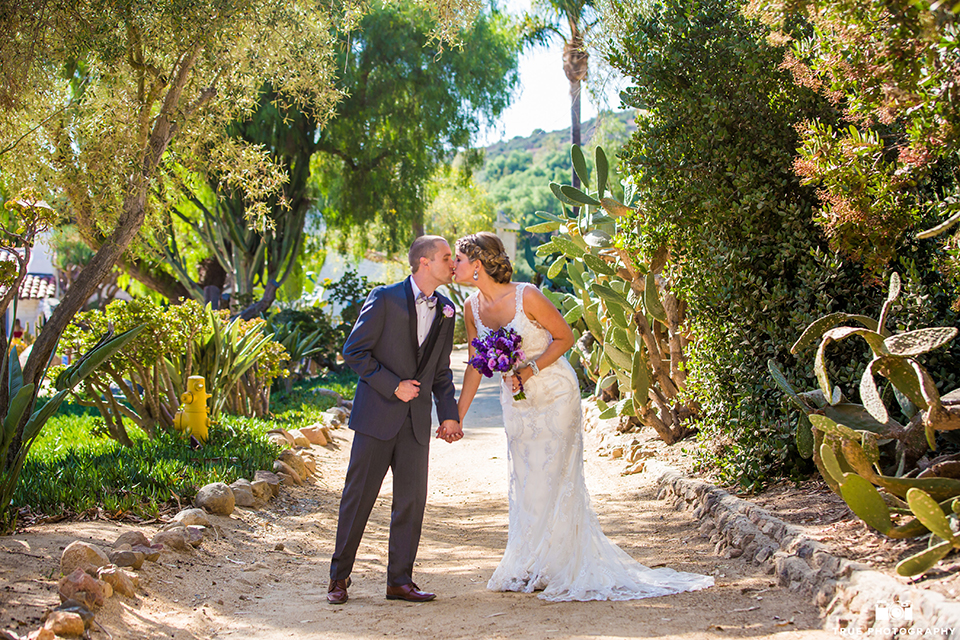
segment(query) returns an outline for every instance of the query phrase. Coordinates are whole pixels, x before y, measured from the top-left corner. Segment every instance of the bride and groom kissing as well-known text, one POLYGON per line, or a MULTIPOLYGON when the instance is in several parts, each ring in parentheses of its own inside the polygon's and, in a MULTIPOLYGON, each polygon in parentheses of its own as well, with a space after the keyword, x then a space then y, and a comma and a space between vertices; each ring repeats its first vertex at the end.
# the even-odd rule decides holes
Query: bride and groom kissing
POLYGON ((482 338, 505 326, 521 336, 525 362, 514 372, 503 376, 500 397, 508 448, 509 524, 507 547, 487 587, 496 591, 540 592, 540 598, 553 601, 624 600, 665 595, 712 586, 713 578, 664 568, 649 569, 638 563, 604 536, 589 500, 583 473, 583 428, 579 386, 575 372, 563 355, 575 342, 572 331, 554 305, 534 286, 512 282, 513 268, 501 242, 494 234, 483 232, 458 239, 455 256, 446 240, 438 236, 420 236, 408 250, 412 275, 397 284, 375 288, 368 297, 343 348, 343 359, 359 376, 349 427, 355 432, 341 503, 327 598, 332 605, 347 602, 351 574, 362 535, 388 469, 393 471, 393 495, 388 553, 386 599, 414 602, 432 601, 437 595, 421 590, 413 581, 413 568, 419 544, 426 501, 432 398, 440 424, 435 436, 451 444, 463 438, 462 422, 480 385, 481 373, 468 365, 457 400, 450 364, 455 321, 454 304, 435 290, 455 280, 478 289, 465 302, 463 312, 468 339, 482 338), (522 387, 526 398, 517 402, 513 395, 522 387))

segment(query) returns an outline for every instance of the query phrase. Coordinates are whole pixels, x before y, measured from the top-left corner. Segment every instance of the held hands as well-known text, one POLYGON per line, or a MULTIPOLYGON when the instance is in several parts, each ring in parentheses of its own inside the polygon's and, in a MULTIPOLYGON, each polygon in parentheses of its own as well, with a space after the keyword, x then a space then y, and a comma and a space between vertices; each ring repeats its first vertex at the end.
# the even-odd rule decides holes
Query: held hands
POLYGON ((416 380, 402 380, 393 394, 404 402, 409 402, 414 398, 418 397, 419 393, 420 382, 416 380))
POLYGON ((455 420, 446 420, 442 422, 437 431, 437 438, 442 439, 449 443, 455 442, 461 439, 464 436, 461 423, 455 420))

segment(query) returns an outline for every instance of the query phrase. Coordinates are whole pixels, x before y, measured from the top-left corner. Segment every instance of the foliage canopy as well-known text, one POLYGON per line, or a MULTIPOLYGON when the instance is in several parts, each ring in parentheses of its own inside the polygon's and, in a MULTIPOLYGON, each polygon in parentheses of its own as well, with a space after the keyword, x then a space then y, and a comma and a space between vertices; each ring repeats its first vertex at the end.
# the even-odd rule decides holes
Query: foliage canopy
MULTIPOLYGON (((783 65, 791 71, 797 83, 825 96, 843 112, 839 123, 813 115, 802 123, 800 155, 794 167, 805 183, 818 186, 821 210, 817 218, 834 246, 861 261, 876 274, 898 255, 898 245, 905 233, 920 231, 944 222, 941 232, 960 221, 960 97, 956 80, 960 64, 960 24, 950 2, 851 0, 824 3, 803 1, 753 1, 749 9, 772 25, 775 39, 791 44, 783 65), (813 28, 797 29, 796 24, 808 24, 813 28)), ((960 235, 945 240, 952 257, 941 265, 945 273, 959 277, 960 235)))
POLYGON ((466 147, 485 119, 495 118, 508 106, 512 89, 516 86, 519 43, 516 30, 499 13, 480 14, 471 28, 460 33, 463 50, 443 51, 429 45, 430 21, 422 10, 403 3, 372 11, 363 18, 359 30, 347 36, 336 61, 342 75, 337 85, 346 94, 336 114, 319 133, 313 173, 321 191, 323 220, 328 229, 338 230, 341 239, 358 238, 357 231, 370 231, 362 236, 384 251, 396 251, 424 231, 424 215, 427 202, 426 185, 440 164, 451 159, 458 148, 466 147))

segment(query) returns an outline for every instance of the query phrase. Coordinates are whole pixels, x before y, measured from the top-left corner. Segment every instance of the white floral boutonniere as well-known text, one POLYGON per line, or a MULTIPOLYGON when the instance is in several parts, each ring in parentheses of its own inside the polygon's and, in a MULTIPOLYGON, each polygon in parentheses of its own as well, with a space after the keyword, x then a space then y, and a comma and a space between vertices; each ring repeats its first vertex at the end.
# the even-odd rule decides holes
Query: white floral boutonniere
POLYGON ((448 318, 452 318, 455 314, 455 309, 450 305, 448 304, 443 306, 443 315, 448 318))

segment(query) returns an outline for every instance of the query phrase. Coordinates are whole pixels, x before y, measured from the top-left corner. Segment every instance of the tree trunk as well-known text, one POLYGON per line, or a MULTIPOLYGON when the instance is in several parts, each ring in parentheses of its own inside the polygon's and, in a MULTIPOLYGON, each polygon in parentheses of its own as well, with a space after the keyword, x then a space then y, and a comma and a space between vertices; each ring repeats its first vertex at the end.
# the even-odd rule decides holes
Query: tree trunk
POLYGON ((178 304, 190 298, 190 292, 174 277, 162 271, 149 269, 144 267, 142 261, 134 259, 123 259, 121 263, 123 270, 144 285, 166 297, 172 304, 178 304))
POLYGON ((87 300, 96 290, 101 281, 108 275, 124 251, 137 234, 145 218, 146 187, 142 178, 124 201, 124 210, 114 231, 80 273, 63 297, 37 338, 30 356, 24 368, 24 380, 38 385, 60 337, 73 317, 83 308, 87 300))
MULTIPOLYGON (((570 84, 571 114, 571 144, 581 146, 581 84, 587 75, 589 57, 583 46, 583 36, 571 22, 571 38, 564 43, 563 64, 565 74, 570 84)), ((581 183, 576 171, 572 168, 572 184, 573 188, 579 188, 581 183)))
MULTIPOLYGON (((571 116, 571 145, 581 146, 581 82, 577 80, 570 82, 571 116)), ((572 182, 572 186, 579 189, 581 185, 580 179, 575 169, 571 166, 572 182)))
MULTIPOLYGON (((81 271, 39 334, 23 370, 24 382, 39 386, 64 330, 109 273, 140 230, 146 216, 147 193, 163 154, 179 128, 179 122, 188 115, 180 102, 200 50, 196 46, 182 56, 175 75, 144 146, 143 158, 138 171, 127 179, 121 214, 113 231, 90 261, 81 271)), ((8 452, 8 459, 14 458, 20 450, 24 425, 34 409, 31 403, 18 427, 8 452)), ((204 90, 188 110, 194 111, 204 102, 213 96, 212 90, 204 90)), ((142 108, 148 112, 153 105, 145 104, 142 108)))

